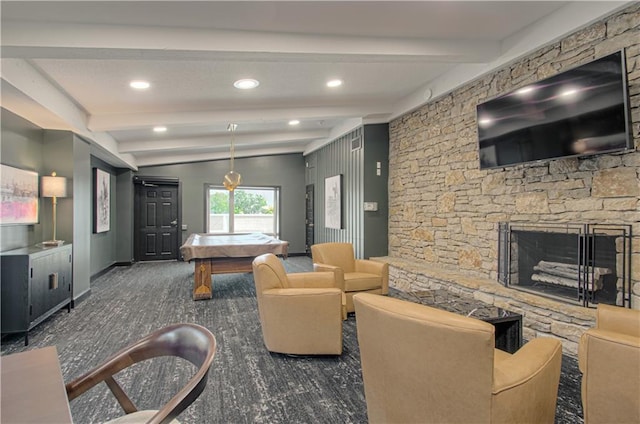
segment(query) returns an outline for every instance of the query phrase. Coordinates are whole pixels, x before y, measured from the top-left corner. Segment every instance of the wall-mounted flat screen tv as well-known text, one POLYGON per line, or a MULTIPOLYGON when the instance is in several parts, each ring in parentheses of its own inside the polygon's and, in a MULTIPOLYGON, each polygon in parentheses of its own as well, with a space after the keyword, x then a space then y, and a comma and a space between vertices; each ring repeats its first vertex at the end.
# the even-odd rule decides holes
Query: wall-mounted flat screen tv
POLYGON ((480 169, 502 167, 521 163, 562 157, 586 155, 623 150, 632 148, 624 50, 607 56, 521 88, 502 96, 478 105, 477 113, 480 169))

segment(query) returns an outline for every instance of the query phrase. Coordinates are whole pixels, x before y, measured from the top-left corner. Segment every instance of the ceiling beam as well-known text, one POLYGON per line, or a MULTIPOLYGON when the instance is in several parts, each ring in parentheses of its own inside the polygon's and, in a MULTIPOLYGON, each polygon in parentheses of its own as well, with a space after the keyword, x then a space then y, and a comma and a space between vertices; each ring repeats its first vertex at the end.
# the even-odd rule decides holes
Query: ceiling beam
MULTIPOLYGON (((87 120, 86 113, 62 93, 27 62, 21 59, 7 59, 3 58, 0 70, 0 78, 25 95, 28 99, 36 104, 31 110, 35 113, 39 109, 43 108, 49 111, 67 125, 67 129, 82 137, 92 144, 96 144, 101 150, 109 153, 114 156, 114 165, 134 169, 138 169, 132 155, 119 155, 117 143, 110 135, 103 133, 95 133, 88 129, 86 124, 87 120)), ((18 96, 3 98, 3 101, 18 100, 18 96)), ((31 121, 38 121, 30 116, 20 115, 31 121)), ((8 110, 12 110, 12 104, 3 104, 8 110)), ((16 104, 16 107, 25 107, 16 104)))
POLYGON ((378 61, 418 60, 434 62, 486 62, 500 55, 500 43, 495 41, 465 40, 429 40, 414 38, 396 38, 316 35, 249 31, 130 26, 122 25, 98 25, 17 21, 3 21, 3 56, 19 58, 108 59, 126 59, 165 60, 169 57, 173 59, 208 59, 261 60, 261 54, 268 55, 268 60, 303 60, 308 61, 310 56, 321 56, 321 60, 378 61))
MULTIPOLYGON (((149 166, 195 162, 214 160, 225 160, 229 158, 229 154, 228 150, 218 152, 194 153, 163 155, 146 155, 142 154, 137 157, 138 166, 149 166)), ((255 157, 262 156, 283 154, 302 153, 305 145, 297 145, 293 146, 276 146, 265 148, 257 148, 235 152, 235 158, 248 157, 255 157)), ((221 174, 220 179, 223 179, 221 174)))
MULTIPOLYGON (((231 139, 229 133, 225 134, 217 134, 209 136, 202 136, 178 139, 174 138, 141 140, 135 141, 119 142, 119 152, 135 154, 152 151, 172 152, 206 148, 213 148, 218 146, 228 150, 231 139)), ((263 147, 267 147, 271 144, 304 143, 315 140, 328 138, 330 130, 324 129, 316 130, 285 132, 259 133, 251 133, 235 134, 234 139, 235 146, 240 149, 244 146, 255 145, 259 145, 263 147)))
POLYGON ((166 113, 113 114, 105 115, 93 115, 89 117, 88 126, 92 131, 110 131, 148 128, 159 123, 168 126, 174 125, 221 124, 232 122, 239 124, 256 121, 264 122, 288 120, 293 116, 300 120, 324 120, 340 118, 365 117, 371 115, 386 115, 390 113, 390 106, 374 104, 369 104, 362 106, 307 107, 243 109, 239 110, 220 110, 166 113))

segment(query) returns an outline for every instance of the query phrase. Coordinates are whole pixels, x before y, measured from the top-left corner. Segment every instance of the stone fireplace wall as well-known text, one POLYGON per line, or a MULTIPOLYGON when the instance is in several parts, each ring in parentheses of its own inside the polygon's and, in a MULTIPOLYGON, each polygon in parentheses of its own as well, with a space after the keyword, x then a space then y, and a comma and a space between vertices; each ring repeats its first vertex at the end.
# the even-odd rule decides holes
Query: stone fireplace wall
MULTIPOLYGON (((640 151, 640 26, 640 5, 636 4, 511 64, 463 86, 390 123, 389 186, 389 259, 407 261, 425 268, 436 268, 497 283, 498 223, 502 221, 518 223, 557 222, 631 224, 634 237, 632 244, 632 306, 640 310, 640 151), (626 54, 633 137, 636 149, 630 152, 553 160, 498 169, 479 170, 475 108, 478 103, 616 51, 625 47, 626 54)), ((415 275, 403 275, 404 280, 418 279, 415 275)), ((391 272, 398 275, 407 271, 397 268, 391 272)))

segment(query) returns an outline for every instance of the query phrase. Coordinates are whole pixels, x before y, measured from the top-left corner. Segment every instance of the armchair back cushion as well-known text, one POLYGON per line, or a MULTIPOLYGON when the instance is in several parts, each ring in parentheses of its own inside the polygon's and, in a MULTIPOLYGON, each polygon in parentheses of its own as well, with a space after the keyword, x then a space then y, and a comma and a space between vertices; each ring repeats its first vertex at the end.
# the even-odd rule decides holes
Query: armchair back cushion
POLYGON ((314 262, 332 265, 341 268, 346 273, 355 272, 355 256, 353 246, 351 243, 334 243, 324 243, 311 246, 313 260, 314 262))

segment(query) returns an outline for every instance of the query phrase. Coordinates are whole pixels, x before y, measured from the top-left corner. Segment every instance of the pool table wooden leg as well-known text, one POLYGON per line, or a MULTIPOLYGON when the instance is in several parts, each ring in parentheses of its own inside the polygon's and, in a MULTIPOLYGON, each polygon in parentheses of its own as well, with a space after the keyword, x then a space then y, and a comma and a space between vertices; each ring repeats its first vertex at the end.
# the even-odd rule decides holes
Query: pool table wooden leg
POLYGON ((212 265, 210 259, 195 259, 194 284, 193 299, 197 300, 212 299, 212 265))

